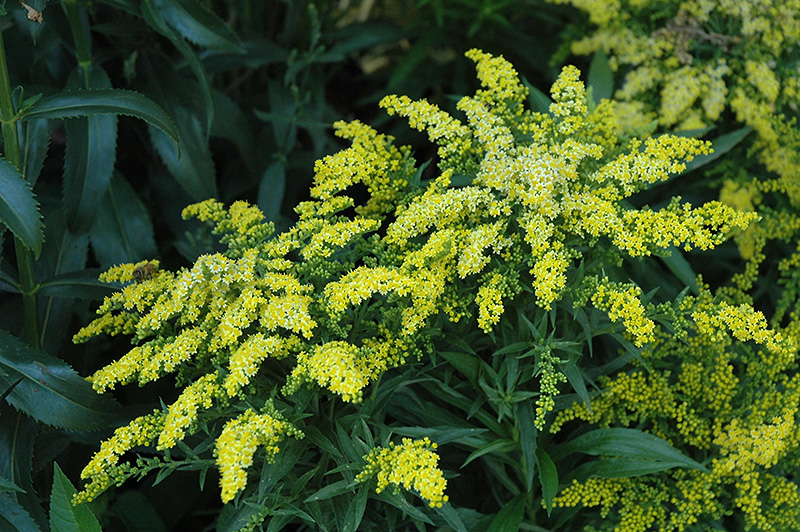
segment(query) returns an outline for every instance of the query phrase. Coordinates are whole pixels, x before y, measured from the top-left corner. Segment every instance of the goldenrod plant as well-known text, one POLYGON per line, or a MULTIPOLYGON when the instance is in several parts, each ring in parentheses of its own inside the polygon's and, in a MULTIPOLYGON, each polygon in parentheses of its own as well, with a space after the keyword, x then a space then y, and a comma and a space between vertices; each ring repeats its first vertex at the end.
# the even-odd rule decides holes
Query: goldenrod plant
MULTIPOLYGON (((92 501, 109 488, 153 471, 218 470, 221 501, 228 503, 217 526, 221 530, 294 527, 327 530, 398 529, 408 524, 446 526, 457 530, 554 526, 577 530, 595 519, 552 510, 580 502, 599 481, 580 478, 556 498, 560 478, 574 474, 569 452, 616 455, 627 478, 654 472, 669 483, 667 504, 690 505, 697 519, 724 514, 730 484, 751 495, 754 476, 735 466, 741 462, 755 472, 772 467, 793 449, 788 384, 778 376, 793 365, 796 334, 771 328, 753 307, 718 299, 701 283, 694 293, 673 279, 658 290, 632 266, 646 261, 680 263, 682 250, 711 250, 759 217, 715 201, 693 206, 676 196, 659 208, 633 205, 637 193, 684 170, 688 161, 711 150, 708 142, 684 136, 635 137, 618 121, 615 101, 591 102, 575 67, 565 67, 552 88, 548 113, 527 109, 528 90, 508 61, 474 49, 466 53, 475 63, 482 89, 458 101, 459 118, 426 101, 391 95, 380 101, 388 113, 403 116, 438 147, 436 167, 416 163, 411 149, 359 121, 335 123, 336 132, 351 146, 318 162, 310 199, 297 205, 298 222, 279 233, 258 208, 239 200, 228 207, 214 199, 188 206, 183 215, 210 224, 225 250, 201 255, 192 266, 172 272, 151 261, 117 265, 100 276, 123 287, 101 303, 97 318, 74 336, 76 343, 104 334, 129 336, 132 348, 89 378, 96 392, 172 378, 180 392, 176 399, 132 420, 104 441, 82 473, 85 484, 74 502, 92 501), (640 411, 619 410, 609 390, 595 399, 596 389, 618 389, 621 400, 635 401, 650 380, 664 388, 640 411), (772 457, 759 456, 761 442, 749 428, 782 435, 772 457), (578 417, 610 427, 596 432, 565 430, 578 417), (713 417, 703 418, 687 401, 704 397, 713 417), (490 496, 476 499, 469 485, 488 480, 490 496), (700 485, 724 502, 695 501, 700 485), (632 365, 638 369, 625 378, 609 376, 632 365), (755 402, 761 387, 771 387, 773 395, 755 402), (744 377, 759 385, 731 390, 744 377), (563 394, 579 401, 564 411, 563 394), (407 491, 422 499, 422 508, 407 498, 407 491), (735 446, 743 437, 753 444, 745 450, 735 446), (742 366, 728 365, 740 353, 742 366)), ((627 495, 651 482, 648 476, 598 488, 604 516, 621 500, 620 516, 632 512, 627 495)), ((795 484, 772 474, 769 489, 782 494, 795 484)), ((603 459, 586 467, 603 469, 603 459)))

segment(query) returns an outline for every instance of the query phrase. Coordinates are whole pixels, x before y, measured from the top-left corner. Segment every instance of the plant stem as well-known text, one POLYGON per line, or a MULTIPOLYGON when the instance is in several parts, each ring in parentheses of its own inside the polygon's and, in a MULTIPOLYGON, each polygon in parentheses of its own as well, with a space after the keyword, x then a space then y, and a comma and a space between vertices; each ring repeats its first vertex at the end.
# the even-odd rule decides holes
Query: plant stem
MULTIPOLYGON (((38 333, 38 324, 36 294, 37 289, 33 272, 30 251, 20 239, 15 237, 15 246, 23 303, 23 312, 26 342, 33 348, 40 348, 40 341, 38 333)), ((20 170, 20 150, 17 132, 17 124, 12 96, 2 32, 0 30, 0 120, 2 127, 5 159, 15 167, 20 170)))
POLYGON ((77 56, 78 64, 83 73, 85 87, 89 88, 89 72, 92 62, 90 47, 87 39, 88 29, 84 23, 85 21, 79 8, 73 1, 67 1, 63 3, 75 44, 77 56))

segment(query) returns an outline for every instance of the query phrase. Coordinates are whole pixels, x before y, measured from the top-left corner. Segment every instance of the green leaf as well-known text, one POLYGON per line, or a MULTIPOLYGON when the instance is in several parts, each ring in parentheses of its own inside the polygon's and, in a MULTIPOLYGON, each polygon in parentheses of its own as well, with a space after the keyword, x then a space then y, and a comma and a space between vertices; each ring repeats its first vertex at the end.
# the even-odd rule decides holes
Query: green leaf
POLYGON ((355 496, 351 498, 343 522, 342 530, 349 531, 356 531, 358 530, 364 515, 369 494, 371 490, 367 485, 362 485, 357 491, 355 496))
POLYGON ((89 236, 95 256, 103 269, 117 264, 155 258, 158 252, 154 236, 154 230, 149 213, 130 184, 116 174, 112 177, 110 186, 98 209, 96 219, 89 236))
POLYGON ((54 462, 54 472, 50 503, 50 518, 51 532, 102 532, 99 522, 89 509, 86 503, 73 506, 72 499, 76 492, 75 488, 59 468, 58 464, 54 462))
POLYGON ((511 501, 505 504, 492 520, 486 532, 518 532, 524 516, 525 504, 527 493, 523 492, 514 497, 511 501))
POLYGON ((242 44, 235 32, 218 17, 203 5, 195 0, 153 0, 155 4, 168 24, 173 28, 185 39, 201 47, 207 48, 240 52, 244 51, 242 44))
POLYGON ((711 141, 713 150, 711 154, 697 156, 686 164, 686 167, 682 174, 690 172, 710 163, 728 152, 745 139, 753 129, 748 126, 736 130, 726 134, 721 135, 711 141))
POLYGON ((32 120, 25 124, 24 130, 22 150, 23 150, 23 159, 24 177, 32 186, 35 185, 41 172, 47 153, 49 147, 51 131, 50 126, 50 121, 46 119, 32 120))
POLYGON ((70 430, 97 430, 105 427, 113 419, 117 409, 116 403, 108 397, 96 394, 89 383, 82 378, 63 361, 32 348, 8 333, 0 329, 0 366, 8 373, 8 377, 0 377, 0 388, 9 385, 22 375, 24 379, 14 389, 7 399, 10 404, 41 422, 70 430))
POLYGON ((161 131, 153 127, 149 129, 152 143, 165 165, 182 187, 194 200, 199 201, 216 196, 216 172, 209 148, 206 136, 199 118, 189 110, 180 105, 175 105, 174 110, 179 132, 180 146, 161 131))
MULTIPOLYGON (((99 204, 108 187, 115 164, 117 133, 117 116, 112 114, 97 114, 84 117, 73 118, 65 121, 66 145, 63 188, 64 210, 68 226, 73 233, 84 233, 90 227, 99 204)), ((93 65, 90 69, 88 76, 89 87, 84 87, 83 70, 79 67, 72 75, 67 86, 70 89, 84 88, 107 89, 111 88, 111 83, 107 75, 99 66, 93 65)))
POLYGON ((462 469, 474 460, 482 456, 489 454, 499 454, 497 455, 508 453, 516 448, 516 444, 512 440, 504 439, 498 439, 488 443, 482 447, 470 454, 461 466, 462 469))
POLYGON ((142 15, 146 22, 156 31, 169 39, 184 58, 198 81, 203 101, 202 109, 206 112, 205 122, 203 130, 203 136, 206 141, 214 119, 214 110, 210 84, 207 75, 194 50, 188 43, 169 26, 161 11, 154 4, 154 0, 145 0, 141 5, 142 15))
POLYGON ((6 492, 10 491, 17 492, 25 492, 25 490, 21 488, 12 482, 0 476, 0 492, 6 492))
POLYGON ((25 493, 8 493, 0 494, 0 500, 14 502, 3 508, 0 503, 0 525, 4 525, 2 517, 18 517, 18 521, 8 520, 16 524, 25 524, 18 530, 48 530, 47 517, 41 505, 32 481, 32 459, 38 428, 34 421, 20 412, 16 412, 4 402, 0 402, 0 471, 0 475, 23 489, 25 493), (21 517, 16 515, 20 508, 25 515, 21 517), (13 516, 6 513, 6 509, 15 512, 13 516), (35 524, 30 526, 31 516, 35 524))
POLYGON ((415 438, 422 438, 427 437, 438 445, 442 445, 455 442, 460 443, 474 439, 488 431, 487 429, 477 428, 461 428, 444 425, 446 426, 416 427, 393 427, 392 431, 400 435, 415 438))
POLYGON ((34 194, 30 185, 13 165, 4 159, 0 158, 0 220, 38 257, 43 243, 43 227, 42 220, 34 194))
POLYGON ((245 115, 240 108, 238 104, 224 94, 215 90, 212 94, 215 111, 214 120, 212 125, 211 136, 225 138, 235 145, 248 169, 254 174, 258 172, 256 165, 258 158, 256 151, 256 145, 250 125, 245 115))
POLYGON ((112 508, 114 513, 122 522, 128 532, 167 532, 167 528, 163 521, 154 508, 150 501, 139 491, 127 491, 117 497, 114 501, 112 508))
POLYGON ((526 491, 530 492, 532 488, 536 461, 535 452, 538 446, 537 440, 538 436, 538 432, 534 424, 535 413, 534 414, 532 401, 523 401, 515 405, 515 411, 517 424, 519 428, 520 445, 525 465, 525 483, 526 491))
POLYGON ((592 411, 590 397, 587 388, 586 388, 583 376, 575 361, 571 358, 567 363, 563 365, 561 369, 575 391, 588 409, 591 414, 592 411))
POLYGON ((532 85, 523 76, 522 80, 529 92, 528 100, 532 110, 545 114, 550 114, 550 107, 553 103, 552 99, 546 94, 532 85))
POLYGON ((269 166, 265 172, 261 180, 258 191, 258 206, 262 211, 268 221, 277 221, 280 215, 286 186, 286 167, 284 162, 280 161, 274 161, 269 166))
POLYGON ((4 532, 42 532, 42 530, 20 504, 9 495, 4 493, 0 493, 0 529, 4 532))
POLYGON ((42 296, 48 296, 71 297, 79 299, 96 300, 102 299, 119 289, 118 285, 101 282, 97 277, 105 270, 98 268, 65 273, 50 278, 40 284, 38 294, 42 296))
POLYGON ((455 510, 450 503, 445 503, 439 508, 435 508, 436 513, 440 515, 451 528, 457 532, 467 532, 467 529, 458 513, 455 510))
POLYGON ((671 467, 682 467, 707 471, 703 465, 686 456, 663 439, 648 433, 636 429, 622 428, 604 428, 591 431, 576 438, 558 448, 558 456, 563 456, 576 452, 598 456, 612 456, 666 462, 680 465, 671 467))
POLYGON ((570 472, 569 478, 583 480, 593 477, 612 479, 613 478, 624 478, 641 476, 676 468, 685 467, 684 463, 676 461, 658 461, 627 456, 600 459, 581 465, 570 472))
POLYGON ((549 517, 553 505, 553 501, 557 492, 558 486, 558 475, 555 465, 549 455, 542 449, 537 449, 536 452, 539 474, 539 478, 542 489, 542 496, 546 505, 549 517))
POLYGON ((52 96, 43 98, 31 107, 21 113, 19 118, 23 120, 31 120, 47 118, 54 119, 70 118, 100 114, 121 114, 138 118, 157 128, 177 143, 178 133, 175 125, 160 106, 141 94, 133 91, 117 89, 87 89, 83 90, 61 92, 52 96))
POLYGON ((697 285, 697 276, 692 267, 683 254, 682 250, 673 246, 669 248, 668 255, 659 257, 667 267, 685 286, 689 287, 694 294, 699 294, 699 289, 697 285))
POLYGON ((609 65, 608 58, 602 50, 598 50, 594 55, 589 70, 587 80, 587 85, 593 88, 593 102, 598 103, 603 99, 609 99, 612 97, 614 84, 613 73, 609 65))
POLYGON ((339 495, 352 492, 353 487, 351 482, 344 480, 340 480, 324 487, 305 498, 304 502, 308 503, 308 502, 324 500, 339 495))
POLYGON ((480 360, 473 355, 467 353, 443 351, 439 351, 437 354, 441 356, 456 368, 467 376, 473 382, 477 380, 479 367, 480 367, 480 360))

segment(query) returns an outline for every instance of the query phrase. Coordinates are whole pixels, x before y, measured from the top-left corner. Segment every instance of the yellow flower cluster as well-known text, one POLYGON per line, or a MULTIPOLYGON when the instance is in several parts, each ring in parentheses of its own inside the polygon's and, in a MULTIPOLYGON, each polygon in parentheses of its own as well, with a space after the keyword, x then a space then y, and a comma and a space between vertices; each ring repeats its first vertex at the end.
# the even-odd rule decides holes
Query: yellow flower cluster
POLYGON ((255 452, 259 447, 263 447, 268 461, 272 461, 279 451, 278 443, 287 435, 302 439, 304 434, 282 419, 273 408, 270 413, 257 413, 251 409, 227 422, 216 442, 215 453, 220 474, 221 498, 226 504, 245 488, 247 480, 247 470, 253 463, 255 452))
POLYGON ((78 504, 92 500, 109 487, 115 484, 119 485, 128 477, 131 467, 128 463, 119 464, 120 457, 135 447, 151 445, 163 429, 166 415, 158 410, 153 413, 138 417, 125 426, 116 429, 112 437, 102 442, 100 450, 95 453, 90 461, 81 472, 81 479, 90 481, 74 496, 73 503, 78 504))
MULTIPOLYGON (((98 318, 74 336, 77 343, 102 333, 131 335, 132 350, 90 377, 99 393, 137 380, 140 385, 174 372, 184 391, 147 435, 163 449, 171 448, 209 419, 228 421, 217 437, 216 453, 225 503, 244 490, 256 448, 264 447, 268 458, 274 457, 282 437, 302 434, 274 409, 256 414, 251 405, 263 403, 265 393, 295 394, 304 384, 324 389, 346 402, 361 402, 365 388, 387 370, 435 348, 428 331, 468 317, 493 340, 509 303, 524 291, 531 307, 554 310, 585 278, 584 263, 597 270, 607 253, 645 256, 673 245, 710 249, 754 217, 715 202, 695 208, 676 199, 665 210, 633 209, 623 200, 685 168, 685 162, 710 150, 706 141, 668 135, 643 141, 619 137, 613 104, 590 105, 577 68, 565 68, 552 88, 553 105, 548 115, 525 110, 527 91, 511 65, 505 59, 471 50, 483 89, 457 103, 467 120, 463 123, 428 103, 391 95, 381 102, 388 112, 407 117, 414 128, 424 129, 440 149, 440 175, 424 183, 409 150, 360 122, 336 124, 337 134, 351 141, 350 147, 317 163, 311 199, 297 206, 298 223, 276 236, 258 209, 240 201, 225 209, 216 199, 189 206, 183 214, 211 223, 228 250, 200 256, 191 267, 170 273, 153 265, 147 275, 135 273, 146 264, 114 266, 102 279, 128 283, 101 304, 98 318), (359 205, 347 194, 352 186, 366 187, 370 197, 359 205), (230 412, 245 412, 232 420, 230 412)), ((368 460, 382 490, 389 483, 417 490, 433 507, 444 503, 444 482, 431 442, 422 440, 375 451, 368 460)), ((642 346, 654 339, 655 327, 637 287, 603 281, 586 296, 613 320, 621 320, 636 345, 642 346)), ((563 361, 550 352, 540 361, 536 424, 540 429, 566 376, 557 368, 563 361)), ((692 420, 693 413, 677 405, 674 416, 692 420)))
POLYGON ((420 440, 412 440, 404 437, 400 445, 391 442, 388 448, 376 448, 364 457, 366 465, 356 478, 356 482, 363 482, 373 477, 377 477, 377 485, 376 492, 380 493, 389 485, 416 491, 420 496, 427 501, 430 507, 440 507, 448 500, 448 496, 444 494, 447 482, 438 466, 439 458, 435 451, 438 446, 427 438, 420 440))

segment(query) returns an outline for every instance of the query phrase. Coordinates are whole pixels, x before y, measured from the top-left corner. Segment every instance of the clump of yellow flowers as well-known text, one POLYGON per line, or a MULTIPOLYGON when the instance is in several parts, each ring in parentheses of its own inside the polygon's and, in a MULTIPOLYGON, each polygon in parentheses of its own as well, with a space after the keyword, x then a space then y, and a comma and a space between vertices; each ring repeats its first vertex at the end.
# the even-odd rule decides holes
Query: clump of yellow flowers
MULTIPOLYGON (((717 327, 738 332, 733 309, 684 301, 653 303, 637 284, 604 269, 622 261, 666 253, 670 247, 709 250, 758 217, 715 201, 694 207, 676 197, 659 208, 630 206, 628 198, 684 169, 687 161, 710 150, 708 141, 668 135, 641 140, 620 132, 614 102, 590 103, 576 67, 565 67, 552 88, 549 114, 526 109, 528 92, 511 65, 502 58, 471 49, 482 89, 458 102, 459 119, 428 102, 390 95, 380 103, 391 115, 401 115, 438 145, 438 174, 426 181, 409 150, 361 122, 335 123, 336 132, 352 146, 318 162, 310 200, 297 205, 298 223, 278 235, 257 208, 240 201, 227 208, 214 199, 187 207, 183 214, 211 224, 228 250, 200 256, 192 266, 176 272, 156 269, 144 278, 135 278, 140 264, 117 265, 101 277, 123 285, 98 308, 99 317, 74 336, 77 343, 101 334, 131 336, 131 350, 89 378, 99 393, 133 382, 143 385, 173 373, 182 390, 176 401, 123 427, 103 444, 81 476, 89 482, 76 500, 93 499, 105 489, 143 471, 142 467, 120 462, 126 452, 151 445, 170 459, 172 452, 195 456, 190 442, 212 437, 223 502, 232 501, 251 488, 247 472, 256 462, 282 461, 285 447, 315 454, 317 463, 339 460, 337 471, 356 485, 376 476, 378 493, 390 484, 414 491, 434 508, 448 503, 435 444, 426 438, 378 446, 368 444, 382 416, 370 417, 388 370, 409 371, 450 349, 437 343, 449 330, 480 334, 488 351, 475 353, 474 363, 507 345, 511 322, 547 329, 549 316, 567 330, 578 324, 575 312, 591 309, 599 321, 591 323, 641 349, 660 337, 656 318, 683 330, 692 319, 701 330, 717 327), (346 460, 347 450, 323 436, 335 416, 325 420, 321 402, 356 413, 363 404, 364 451, 346 460), (357 203, 350 189, 367 190, 368 199, 357 203), (358 466, 362 472, 353 478, 346 476, 358 466)), ((502 396, 513 402, 536 400, 529 424, 543 430, 560 383, 566 382, 555 342, 529 358, 530 371, 508 385, 522 388, 502 396)), ((780 354, 781 340, 767 335, 756 340, 780 354)), ((343 446, 341 430, 331 437, 343 446)))

